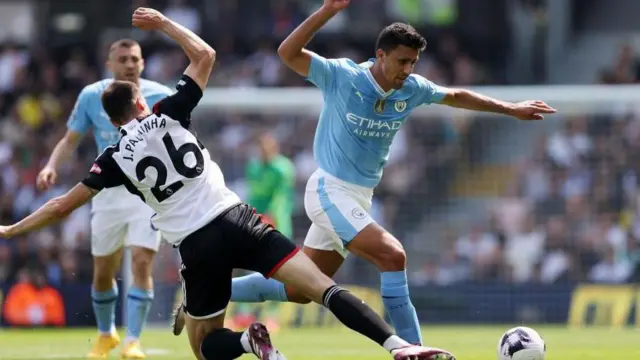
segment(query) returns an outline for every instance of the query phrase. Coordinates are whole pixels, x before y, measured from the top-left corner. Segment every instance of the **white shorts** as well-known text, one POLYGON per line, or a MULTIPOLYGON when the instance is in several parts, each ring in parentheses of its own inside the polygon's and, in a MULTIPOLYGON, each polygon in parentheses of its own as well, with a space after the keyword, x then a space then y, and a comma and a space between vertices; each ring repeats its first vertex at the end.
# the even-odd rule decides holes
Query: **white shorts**
POLYGON ((129 193, 122 185, 121 187, 105 189, 95 196, 92 202, 91 237, 91 250, 93 256, 109 256, 123 247, 136 246, 158 251, 161 237, 159 232, 151 227, 151 217, 155 212, 136 196, 129 193))
POLYGON ((336 178, 322 170, 318 169, 311 176, 307 183, 304 199, 305 210, 312 223, 304 242, 304 246, 320 250, 335 250, 346 258, 347 252, 345 247, 359 232, 374 221, 369 212, 372 205, 373 189, 351 184, 336 178))

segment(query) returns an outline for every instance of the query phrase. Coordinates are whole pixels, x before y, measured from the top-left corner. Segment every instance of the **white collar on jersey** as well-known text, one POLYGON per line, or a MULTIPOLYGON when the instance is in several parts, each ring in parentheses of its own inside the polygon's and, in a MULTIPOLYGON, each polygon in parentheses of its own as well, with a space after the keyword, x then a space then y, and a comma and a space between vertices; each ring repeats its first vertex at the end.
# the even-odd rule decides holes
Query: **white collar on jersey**
POLYGON ((383 99, 391 95, 396 89, 390 89, 389 91, 385 92, 382 88, 377 82, 374 78, 370 70, 375 62, 375 58, 371 58, 366 62, 359 65, 366 69, 365 74, 367 78, 372 85, 376 91, 383 99))

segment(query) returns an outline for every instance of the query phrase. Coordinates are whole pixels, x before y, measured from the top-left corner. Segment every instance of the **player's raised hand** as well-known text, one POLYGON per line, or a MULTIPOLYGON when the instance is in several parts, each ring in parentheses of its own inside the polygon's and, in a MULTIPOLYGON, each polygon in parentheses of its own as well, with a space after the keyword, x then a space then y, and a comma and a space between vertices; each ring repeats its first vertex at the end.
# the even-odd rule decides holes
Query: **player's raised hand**
POLYGON ((145 30, 156 30, 161 28, 165 23, 167 19, 162 13, 154 9, 141 7, 136 9, 132 17, 132 26, 145 30))
POLYGON ((54 185, 57 179, 57 174, 56 170, 50 167, 46 166, 41 171, 38 175, 36 181, 37 187, 41 190, 45 190, 49 189, 53 185, 54 185))
POLYGON ((552 114, 557 111, 542 101, 522 101, 524 102, 517 103, 515 107, 512 112, 513 116, 521 120, 541 120, 544 118, 544 114, 552 114))
POLYGON ((324 0, 324 7, 334 11, 340 11, 344 9, 349 5, 350 1, 351 0, 324 0))

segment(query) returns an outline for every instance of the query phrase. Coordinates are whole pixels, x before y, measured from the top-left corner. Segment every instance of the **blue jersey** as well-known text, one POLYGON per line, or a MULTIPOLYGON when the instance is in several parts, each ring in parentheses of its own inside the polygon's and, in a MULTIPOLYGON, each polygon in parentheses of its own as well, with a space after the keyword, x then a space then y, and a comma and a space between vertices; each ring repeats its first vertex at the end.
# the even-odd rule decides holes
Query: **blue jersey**
POLYGON ((359 65, 349 59, 327 59, 313 54, 307 80, 317 86, 323 93, 324 103, 320 116, 314 140, 314 156, 321 169, 344 181, 369 188, 375 187, 380 181, 384 167, 388 159, 390 146, 396 134, 412 110, 423 104, 438 103, 444 98, 447 90, 414 73, 406 79, 402 88, 385 92, 374 79, 369 69, 373 65, 374 59, 359 65))
MULTIPOLYGON (((67 128, 72 131, 83 134, 92 129, 99 154, 105 149, 105 148, 118 142, 120 135, 115 126, 111 123, 109 118, 102 106, 101 97, 103 92, 114 79, 105 79, 86 86, 80 93, 67 123, 67 128)), ((158 83, 144 79, 140 79, 140 88, 147 104, 151 108, 158 102, 174 92, 171 89, 158 83)))

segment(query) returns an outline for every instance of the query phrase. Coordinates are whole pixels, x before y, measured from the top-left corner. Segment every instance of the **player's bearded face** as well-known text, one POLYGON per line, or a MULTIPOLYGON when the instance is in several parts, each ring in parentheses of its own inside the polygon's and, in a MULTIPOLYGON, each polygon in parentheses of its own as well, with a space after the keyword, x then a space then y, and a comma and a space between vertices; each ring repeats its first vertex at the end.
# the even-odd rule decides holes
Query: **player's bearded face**
POLYGON ((110 54, 107 65, 116 80, 123 80, 137 83, 144 68, 144 61, 142 57, 140 46, 134 46, 129 48, 121 47, 114 49, 110 54))
POLYGON ((392 85, 394 88, 398 89, 402 87, 408 76, 412 73, 419 56, 419 50, 401 45, 383 55, 383 69, 385 77, 392 85))

